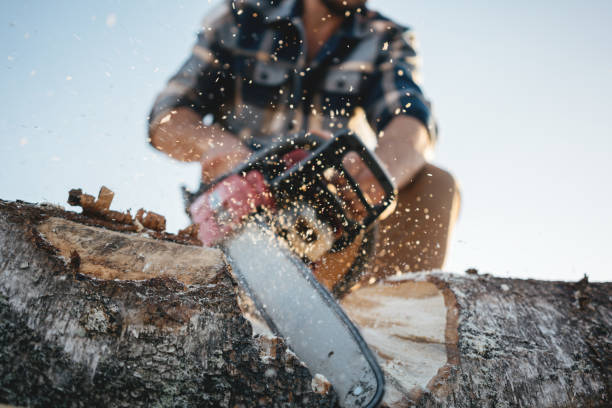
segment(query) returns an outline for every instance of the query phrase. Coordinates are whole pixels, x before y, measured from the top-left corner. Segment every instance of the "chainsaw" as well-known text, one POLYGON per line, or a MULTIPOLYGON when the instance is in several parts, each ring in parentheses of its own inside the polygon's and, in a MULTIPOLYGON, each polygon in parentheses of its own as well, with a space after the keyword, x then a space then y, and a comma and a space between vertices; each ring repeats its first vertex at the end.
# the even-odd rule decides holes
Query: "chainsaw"
POLYGON ((339 397, 340 405, 344 407, 374 407, 381 401, 384 388, 383 374, 374 357, 357 329, 326 288, 317 280, 313 270, 324 261, 326 256, 343 252, 376 221, 393 211, 396 193, 390 178, 374 156, 353 133, 343 132, 326 141, 311 134, 294 135, 254 153, 246 163, 209 184, 202 184, 196 193, 185 192, 188 211, 199 229, 198 234, 204 245, 220 247, 224 252, 235 276, 252 300, 272 331, 283 338, 300 359, 306 363, 312 375, 322 374, 329 380, 339 397), (348 165, 349 160, 357 160, 373 174, 383 195, 376 203, 359 186, 348 165))

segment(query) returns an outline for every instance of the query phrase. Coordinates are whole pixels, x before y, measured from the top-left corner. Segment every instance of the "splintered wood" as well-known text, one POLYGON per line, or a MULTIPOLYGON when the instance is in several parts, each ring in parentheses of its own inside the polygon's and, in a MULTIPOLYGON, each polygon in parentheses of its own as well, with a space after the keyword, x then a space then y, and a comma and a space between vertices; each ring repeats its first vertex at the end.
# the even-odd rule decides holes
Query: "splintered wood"
POLYGON ((96 216, 104 218, 110 221, 113 221, 125 224, 131 224, 133 221, 132 217, 129 211, 125 213, 110 210, 110 206, 114 197, 114 193, 106 187, 102 186, 96 199, 91 195, 83 193, 81 189, 73 189, 69 191, 68 204, 82 207, 83 213, 92 216, 96 216))
POLYGON ((97 199, 91 195, 83 193, 81 189, 73 189, 69 191, 68 204, 82 207, 83 213, 89 216, 104 218, 104 219, 124 224, 133 224, 140 230, 145 228, 160 232, 165 231, 166 225, 166 220, 164 216, 143 209, 139 209, 134 220, 129 211, 123 212, 110 210, 110 206, 114 197, 114 192, 102 185, 97 199))

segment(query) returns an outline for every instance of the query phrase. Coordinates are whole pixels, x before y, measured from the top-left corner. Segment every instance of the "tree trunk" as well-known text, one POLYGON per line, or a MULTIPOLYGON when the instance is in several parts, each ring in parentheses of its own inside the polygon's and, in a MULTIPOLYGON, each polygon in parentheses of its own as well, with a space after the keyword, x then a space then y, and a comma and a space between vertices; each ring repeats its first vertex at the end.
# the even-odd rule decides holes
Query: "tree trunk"
MULTIPOLYGON (((28 406, 334 406, 335 396, 324 379, 312 375, 279 338, 267 335, 248 319, 248 304, 218 250, 198 247, 190 237, 165 234, 154 215, 141 213, 135 217, 109 211, 84 211, 99 204, 89 202, 81 215, 50 207, 0 201, 0 403, 28 406)), ((384 405, 392 407, 478 407, 482 406, 559 407, 609 406, 611 394, 612 283, 570 283, 492 278, 478 275, 457 276, 438 272, 400 275, 352 290, 341 303, 357 324, 385 370, 386 386, 384 405)))

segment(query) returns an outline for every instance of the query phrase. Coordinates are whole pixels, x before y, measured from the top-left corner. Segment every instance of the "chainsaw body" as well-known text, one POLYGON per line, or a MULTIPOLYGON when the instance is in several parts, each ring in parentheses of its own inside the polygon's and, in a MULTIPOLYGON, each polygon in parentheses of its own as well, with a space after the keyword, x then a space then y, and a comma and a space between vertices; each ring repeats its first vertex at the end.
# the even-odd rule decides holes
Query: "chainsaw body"
POLYGON ((257 214, 264 217, 278 236, 287 241, 292 251, 307 264, 312 265, 330 252, 337 253, 349 247, 362 232, 371 226, 373 222, 391 212, 394 207, 396 192, 390 179, 375 157, 354 134, 345 131, 326 141, 309 134, 296 135, 255 153, 246 163, 209 185, 202 185, 198 193, 187 195, 188 208, 194 222, 199 225, 199 237, 205 245, 215 245, 236 229, 250 216, 257 214), (347 168, 347 158, 349 154, 357 157, 374 176, 383 192, 383 199, 376 203, 369 200, 347 168))

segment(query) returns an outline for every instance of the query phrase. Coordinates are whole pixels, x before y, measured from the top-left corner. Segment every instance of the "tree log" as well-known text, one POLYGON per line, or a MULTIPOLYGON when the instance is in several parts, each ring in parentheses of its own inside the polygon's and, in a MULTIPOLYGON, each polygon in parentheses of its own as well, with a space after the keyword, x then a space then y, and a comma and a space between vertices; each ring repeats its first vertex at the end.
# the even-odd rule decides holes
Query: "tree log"
MULTIPOLYGON (((95 213, 76 214, 53 207, 0 201, 0 403, 34 406, 334 406, 336 397, 323 377, 312 375, 279 338, 269 335, 248 312, 248 303, 218 250, 200 247, 188 236, 174 236, 107 209, 98 218, 95 213)), ((354 289, 342 299, 342 305, 361 330, 386 374, 385 407, 563 407, 610 406, 612 391, 612 283, 570 283, 496 278, 474 274, 462 276, 435 272, 399 275, 354 289)))
POLYGON ((188 406, 232 407, 239 406, 334 406, 335 396, 322 380, 314 381, 307 369, 278 338, 255 336, 240 308, 236 283, 230 274, 220 251, 168 241, 181 239, 165 234, 166 240, 149 238, 155 231, 146 229, 140 233, 117 232, 109 229, 130 229, 123 225, 52 208, 0 201, 0 403, 29 406, 188 406))

